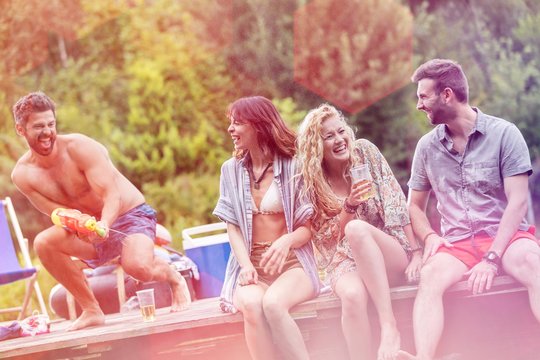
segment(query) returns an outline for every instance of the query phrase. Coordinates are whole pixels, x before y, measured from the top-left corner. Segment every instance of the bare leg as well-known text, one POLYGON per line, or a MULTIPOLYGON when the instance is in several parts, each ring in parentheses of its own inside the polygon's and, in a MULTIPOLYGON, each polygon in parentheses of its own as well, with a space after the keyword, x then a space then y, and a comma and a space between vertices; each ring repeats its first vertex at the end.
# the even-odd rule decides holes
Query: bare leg
POLYGON ((280 275, 268 289, 263 298, 263 310, 275 341, 285 359, 309 360, 308 352, 301 333, 296 323, 289 313, 289 311, 293 306, 311 298, 315 295, 313 287, 308 276, 302 268, 295 268, 286 271, 280 275))
POLYGON ((233 301, 235 305, 243 315, 244 319, 244 330, 246 341, 251 357, 255 360, 272 360, 276 358, 275 348, 273 343, 271 331, 264 315, 262 304, 262 300, 267 288, 266 284, 261 283, 245 286, 237 286, 233 301))
POLYGON ((342 308, 342 325, 343 333, 347 344, 349 359, 372 359, 371 336, 371 328, 367 314, 368 294, 358 272, 349 272, 341 276, 337 281, 334 291, 341 300, 342 308))
POLYGON ((392 308, 388 275, 389 273, 395 280, 399 277, 404 277, 404 271, 407 265, 407 257, 401 246, 395 239, 369 224, 360 220, 355 220, 348 223, 345 229, 345 236, 349 242, 358 271, 372 299, 377 311, 381 328, 381 341, 378 351, 377 359, 392 359, 400 349, 400 338, 392 308))
POLYGON ((524 238, 514 241, 508 248, 502 258, 503 266, 504 270, 525 286, 528 290, 529 298, 531 309, 536 319, 540 322, 540 248, 537 243, 529 239, 524 238))
POLYGON ((172 293, 172 297, 171 312, 179 311, 188 308, 191 302, 188 286, 184 278, 179 274, 164 260, 158 257, 154 256, 154 242, 149 238, 142 234, 134 234, 125 238, 122 250, 122 266, 127 273, 142 282, 155 281, 165 281, 169 283, 172 293))
POLYGON ((82 308, 82 313, 78 319, 67 329, 71 331, 102 324, 106 321, 104 315, 81 270, 70 257, 74 256, 85 259, 90 259, 96 256, 94 249, 92 245, 77 238, 73 235, 58 227, 51 227, 38 234, 34 242, 34 248, 43 265, 51 275, 71 293, 82 308))
MULTIPOLYGON (((467 269, 466 265, 456 258, 446 253, 438 253, 429 259, 427 263, 422 267, 418 293, 414 304, 413 317, 413 323, 415 342, 417 352, 416 359, 427 360, 432 360, 436 352, 437 346, 443 331, 444 321, 443 296, 446 289, 460 280, 467 269)), ((414 358, 402 351, 399 358, 404 359, 414 358)))

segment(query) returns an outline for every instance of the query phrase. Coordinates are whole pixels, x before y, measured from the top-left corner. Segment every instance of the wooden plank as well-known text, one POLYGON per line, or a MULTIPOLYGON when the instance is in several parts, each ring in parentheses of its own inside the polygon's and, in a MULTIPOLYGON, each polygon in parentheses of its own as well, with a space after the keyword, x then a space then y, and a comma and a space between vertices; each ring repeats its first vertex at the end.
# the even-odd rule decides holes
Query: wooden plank
MULTIPOLYGON (((187 312, 171 313, 165 308, 157 310, 155 322, 143 323, 139 311, 120 314, 107 315, 105 325, 72 332, 65 331, 70 322, 65 321, 53 322, 50 333, 28 338, 18 338, 0 342, 0 358, 27 359, 80 358, 119 359, 123 358, 182 359, 202 360, 217 355, 223 359, 224 349, 230 351, 231 359, 240 360, 249 358, 243 337, 243 318, 241 314, 224 314, 219 308, 217 298, 195 301, 187 312)), ((527 310, 519 318, 513 330, 518 333, 519 325, 524 323, 527 330, 537 335, 537 325, 526 303, 527 296, 524 287, 516 283, 510 276, 496 277, 492 291, 482 295, 471 295, 467 290, 466 282, 460 282, 449 290, 445 301, 449 301, 447 318, 449 333, 441 347, 442 351, 450 351, 455 345, 468 340, 458 335, 467 333, 459 329, 466 324, 470 331, 475 326, 469 326, 469 319, 473 319, 467 312, 472 308, 474 314, 479 314, 474 320, 480 330, 484 324, 482 320, 486 309, 495 312, 507 302, 515 298, 521 310, 527 310), (499 299, 498 304, 492 305, 492 298, 499 299)), ((343 359, 345 348, 340 325, 341 309, 340 300, 334 296, 327 294, 301 304, 292 309, 293 316, 298 323, 309 349, 312 359, 343 359)), ((404 347, 413 351, 412 330, 412 306, 417 290, 416 284, 392 288, 392 297, 404 347)), ((376 316, 370 311, 371 316, 376 329, 376 316)), ((487 339, 477 342, 485 347, 487 339)), ((511 317, 505 316, 503 321, 512 321, 511 317)))

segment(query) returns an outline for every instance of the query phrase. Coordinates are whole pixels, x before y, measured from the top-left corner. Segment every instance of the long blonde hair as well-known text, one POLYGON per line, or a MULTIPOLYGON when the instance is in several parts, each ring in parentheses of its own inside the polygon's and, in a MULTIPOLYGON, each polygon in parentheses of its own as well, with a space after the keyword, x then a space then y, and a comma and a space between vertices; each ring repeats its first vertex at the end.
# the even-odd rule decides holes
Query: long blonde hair
POLYGON ((359 162, 358 156, 354 150, 355 137, 352 128, 347 124, 344 115, 334 107, 325 103, 316 108, 311 110, 306 116, 300 126, 297 141, 297 154, 298 160, 301 165, 301 172, 304 182, 304 186, 302 189, 303 195, 307 197, 314 206, 315 214, 314 218, 315 222, 324 214, 331 216, 341 211, 341 204, 339 200, 332 190, 325 174, 323 151, 323 138, 321 133, 323 122, 331 118, 337 118, 343 122, 344 128, 350 139, 350 143, 347 144, 351 155, 346 170, 347 175, 351 165, 359 162))

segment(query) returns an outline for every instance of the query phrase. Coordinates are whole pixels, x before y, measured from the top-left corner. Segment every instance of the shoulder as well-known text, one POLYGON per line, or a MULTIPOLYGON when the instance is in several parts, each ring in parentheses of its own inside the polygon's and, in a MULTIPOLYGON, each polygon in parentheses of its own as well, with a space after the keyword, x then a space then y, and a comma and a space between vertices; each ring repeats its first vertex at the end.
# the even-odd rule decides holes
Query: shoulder
POLYGON ((296 156, 292 157, 280 156, 276 156, 274 160, 274 165, 275 163, 278 169, 273 172, 280 175, 286 179, 291 178, 295 175, 301 172, 300 162, 296 156))
POLYGON ((355 149, 356 149, 363 152, 380 152, 379 148, 373 143, 366 139, 362 138, 355 140, 355 149))
POLYGON ((355 151, 357 155, 364 159, 364 161, 373 162, 377 163, 381 161, 381 158, 384 158, 383 154, 377 146, 373 143, 366 139, 358 139, 355 143, 355 151))
POLYGON ((428 147, 432 144, 432 142, 441 136, 440 133, 445 131, 444 126, 446 125, 437 125, 437 126, 422 136, 419 140, 417 144, 417 149, 420 149, 428 147))
POLYGON ((479 112, 479 121, 483 121, 478 125, 483 127, 487 136, 494 136, 498 137, 501 136, 507 140, 512 141, 518 140, 523 138, 523 135, 516 125, 512 122, 505 119, 490 115, 479 112))
POLYGON ((11 173, 11 179, 14 184, 18 187, 25 182, 26 178, 26 174, 28 169, 28 162, 27 164, 29 153, 27 152, 18 160, 13 169, 11 173))
POLYGON ((505 119, 490 115, 484 114, 482 114, 482 118, 485 119, 487 129, 496 129, 505 130, 509 129, 512 130, 517 129, 516 125, 510 121, 505 119))
POLYGON ((95 159, 98 154, 101 154, 108 158, 108 151, 106 147, 102 144, 95 140, 85 135, 77 133, 73 134, 69 134, 61 135, 56 139, 59 141, 59 145, 63 147, 69 156, 75 158, 83 157, 86 158, 89 156, 95 159))
POLYGON ((296 169, 295 168, 298 162, 296 156, 294 157, 287 157, 279 156, 275 158, 277 159, 278 165, 284 168, 296 169))
POLYGON ((233 157, 231 158, 230 158, 224 162, 223 161, 222 167, 221 165, 222 170, 232 170, 236 169, 239 165, 239 160, 233 157))
POLYGON ((59 135, 57 139, 63 143, 69 151, 70 150, 84 148, 98 148, 102 150, 106 150, 105 146, 92 138, 83 134, 77 133, 69 134, 59 135))
POLYGON ((221 177, 231 179, 237 176, 241 169, 241 161, 233 157, 227 160, 222 164, 221 169, 221 177))

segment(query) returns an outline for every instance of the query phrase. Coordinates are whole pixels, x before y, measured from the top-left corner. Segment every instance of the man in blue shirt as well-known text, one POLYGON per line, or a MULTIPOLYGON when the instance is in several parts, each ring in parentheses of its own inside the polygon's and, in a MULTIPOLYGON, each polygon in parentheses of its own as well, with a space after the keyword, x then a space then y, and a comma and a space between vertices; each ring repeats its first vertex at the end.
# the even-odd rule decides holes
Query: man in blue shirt
POLYGON ((412 81, 417 83, 418 110, 424 111, 435 128, 419 140, 413 160, 411 177, 409 181, 409 209, 413 228, 418 238, 422 239, 425 247, 419 289, 414 305, 413 322, 417 355, 400 352, 400 359, 433 359, 444 325, 443 294, 452 285, 467 276, 470 290, 475 294, 489 290, 496 275, 504 270, 528 288, 532 312, 540 321, 540 258, 540 249, 532 227, 525 220, 527 210, 528 178, 532 171, 528 149, 522 135, 515 125, 503 119, 487 115, 468 104, 468 81, 459 64, 450 60, 433 59, 420 66, 412 76, 412 81), (441 235, 434 231, 426 214, 426 206, 431 190, 437 199, 437 209, 441 218, 441 235))

